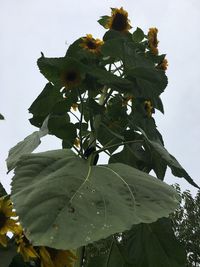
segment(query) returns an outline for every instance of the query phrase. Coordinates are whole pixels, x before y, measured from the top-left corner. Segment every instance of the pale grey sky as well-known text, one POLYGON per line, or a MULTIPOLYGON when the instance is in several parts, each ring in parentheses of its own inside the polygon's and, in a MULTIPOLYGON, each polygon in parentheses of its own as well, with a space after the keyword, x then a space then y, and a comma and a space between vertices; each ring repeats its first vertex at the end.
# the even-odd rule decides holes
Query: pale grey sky
MULTIPOLYGON (((200 184, 199 170, 200 166, 199 154, 200 150, 200 126, 199 122, 200 108, 199 102, 200 94, 200 56, 199 52, 200 42, 200 0, 172 0, 162 1, 158 0, 122 1, 103 0, 99 1, 91 0, 84 1, 76 0, 71 1, 65 0, 0 0, 0 56, 1 60, 0 69, 0 112, 5 116, 6 120, 0 122, 1 137, 0 142, 1 151, 0 156, 0 180, 8 190, 12 174, 6 175, 6 168, 5 161, 9 149, 29 134, 36 130, 29 122, 30 115, 27 110, 33 101, 44 87, 46 81, 39 72, 36 63, 41 51, 48 57, 58 57, 64 55, 68 45, 81 36, 91 32, 97 39, 102 37, 104 30, 97 22, 100 16, 110 14, 110 7, 124 7, 128 12, 134 30, 138 26, 147 32, 149 27, 157 27, 159 31, 159 51, 168 55, 169 67, 167 73, 169 80, 169 84, 162 96, 165 109, 165 116, 158 113, 155 116, 158 128, 162 134, 168 151, 175 156, 196 182, 200 184)), ((60 141, 52 137, 44 138, 40 151, 60 148, 60 141)), ((167 175, 167 182, 171 184, 177 182, 181 184, 184 189, 188 188, 195 192, 183 179, 172 177, 170 170, 167 175)))

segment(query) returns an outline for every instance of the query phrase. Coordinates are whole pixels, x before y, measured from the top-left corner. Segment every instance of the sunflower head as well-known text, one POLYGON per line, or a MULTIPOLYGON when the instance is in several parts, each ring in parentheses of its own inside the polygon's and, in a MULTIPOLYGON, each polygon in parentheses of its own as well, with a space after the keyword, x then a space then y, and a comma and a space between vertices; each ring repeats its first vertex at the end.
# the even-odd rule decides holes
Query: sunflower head
POLYGON ((105 28, 115 30, 121 32, 126 32, 130 30, 132 28, 130 24, 130 20, 128 18, 128 12, 121 7, 120 9, 116 8, 111 8, 112 12, 111 11, 111 16, 107 18, 107 21, 105 25, 105 28))
POLYGON ((16 217, 16 213, 13 210, 12 202, 9 199, 2 197, 0 199, 0 243, 4 246, 6 246, 7 242, 7 240, 6 236, 7 232, 18 233, 19 231, 19 225, 18 225, 16 220, 13 219, 13 217, 16 217))
POLYGON ((81 75, 79 70, 74 68, 67 68, 66 70, 62 72, 61 77, 62 85, 67 89, 72 89, 80 85, 81 81, 81 75))
POLYGON ((84 36, 81 40, 83 41, 80 44, 81 47, 90 52, 94 54, 98 54, 100 52, 101 46, 102 46, 104 42, 99 39, 94 39, 92 35, 91 34, 87 34, 85 38, 84 36))
POLYGON ((153 112, 154 114, 154 109, 150 100, 146 100, 145 102, 144 100, 144 107, 148 117, 151 117, 152 115, 153 112))
POLYGON ((157 38, 158 29, 156 28, 150 28, 148 32, 148 36, 147 34, 148 39, 148 43, 150 50, 153 53, 151 54, 158 55, 158 44, 159 42, 157 38))

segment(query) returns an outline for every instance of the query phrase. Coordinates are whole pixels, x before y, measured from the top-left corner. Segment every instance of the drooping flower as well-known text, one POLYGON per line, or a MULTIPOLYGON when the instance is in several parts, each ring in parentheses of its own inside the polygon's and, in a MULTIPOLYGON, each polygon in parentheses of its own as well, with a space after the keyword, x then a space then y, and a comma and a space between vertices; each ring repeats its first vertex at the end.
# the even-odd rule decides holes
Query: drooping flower
POLYGON ((130 20, 128 18, 128 12, 121 7, 120 9, 116 8, 112 8, 112 11, 111 16, 107 19, 107 23, 105 24, 105 28, 115 30, 121 32, 126 32, 130 30, 132 28, 130 24, 130 20))
POLYGON ((150 50, 153 53, 151 54, 158 55, 158 44, 159 42, 157 38, 158 29, 156 28, 150 28, 148 32, 148 36, 147 34, 148 39, 148 43, 150 50))
POLYGON ((150 100, 146 100, 145 102, 144 100, 144 107, 148 117, 151 117, 152 115, 153 112, 154 114, 154 109, 150 100))
POLYGON ((162 70, 166 71, 168 67, 168 60, 167 59, 163 59, 161 63, 157 65, 158 70, 159 69, 163 69, 162 70))
POLYGON ((74 263, 77 258, 73 252, 69 250, 59 250, 47 247, 40 247, 39 251, 40 255, 41 263, 41 267, 73 267, 74 265, 74 263))
POLYGON ((13 217, 16 217, 16 213, 13 210, 12 202, 9 199, 1 197, 0 200, 0 243, 4 246, 8 245, 7 244, 7 240, 6 236, 7 232, 17 233, 19 230, 19 225, 17 224, 17 220, 13 219, 13 217))
POLYGON ((39 256, 35 249, 26 237, 24 233, 22 228, 20 226, 20 231, 18 233, 15 237, 16 242, 17 246, 17 252, 21 254, 25 262, 27 262, 31 260, 39 258, 39 256))
POLYGON ((102 40, 98 39, 94 39, 92 35, 93 34, 87 34, 86 37, 83 37, 80 46, 86 50, 92 53, 97 54, 100 52, 101 46, 102 46, 104 42, 102 40))
POLYGON ((61 79, 63 86, 65 86, 66 89, 71 89, 76 87, 80 85, 81 81, 81 75, 79 70, 74 68, 69 68, 64 71, 63 71, 61 75, 61 79))

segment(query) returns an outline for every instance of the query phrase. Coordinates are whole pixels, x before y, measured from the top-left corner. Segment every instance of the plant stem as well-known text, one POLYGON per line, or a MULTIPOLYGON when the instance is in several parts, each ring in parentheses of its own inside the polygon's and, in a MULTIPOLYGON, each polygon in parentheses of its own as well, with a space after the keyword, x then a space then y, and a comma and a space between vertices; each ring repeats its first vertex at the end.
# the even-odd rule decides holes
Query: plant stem
POLYGON ((81 109, 80 113, 81 113, 80 117, 79 126, 80 129, 79 130, 80 147, 80 152, 82 156, 83 154, 83 149, 82 138, 83 140, 82 135, 82 127, 83 113, 83 102, 81 94, 79 89, 78 88, 78 92, 81 104, 81 109))
POLYGON ((76 257, 77 255, 77 260, 74 265, 73 267, 82 267, 83 266, 83 262, 84 256, 85 247, 84 246, 77 249, 76 257))
POLYGON ((119 143, 112 145, 102 148, 95 152, 93 153, 99 153, 103 151, 104 153, 105 151, 106 150, 110 148, 116 147, 117 146, 121 146, 126 144, 135 143, 143 142, 143 140, 135 140, 133 141, 128 141, 119 143))

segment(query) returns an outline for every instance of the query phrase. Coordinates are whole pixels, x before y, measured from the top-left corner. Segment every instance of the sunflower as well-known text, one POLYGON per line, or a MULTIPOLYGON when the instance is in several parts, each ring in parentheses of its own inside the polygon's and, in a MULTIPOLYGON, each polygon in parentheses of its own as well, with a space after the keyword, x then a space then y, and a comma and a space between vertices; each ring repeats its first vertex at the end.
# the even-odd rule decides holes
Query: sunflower
POLYGON ((150 100, 148 100, 144 101, 145 112, 146 111, 147 112, 147 116, 150 117, 152 116, 152 113, 154 113, 154 109, 150 100))
POLYGON ((158 70, 159 69, 163 69, 162 70, 166 71, 168 66, 168 60, 167 59, 163 59, 161 63, 157 65, 158 70))
POLYGON ((51 248, 44 247, 40 247, 39 251, 40 255, 41 263, 41 267, 73 267, 74 265, 74 263, 77 258, 73 252, 69 250, 59 250, 51 248))
POLYGON ((17 252, 21 254, 25 262, 27 262, 33 259, 36 259, 40 257, 34 248, 26 237, 21 226, 20 225, 20 229, 18 233, 15 237, 16 242, 17 246, 17 252))
POLYGON ((64 87, 65 85, 65 88, 70 89, 74 88, 80 85, 81 81, 81 75, 79 71, 80 70, 78 70, 74 68, 70 69, 66 69, 66 70, 62 72, 61 77, 62 83, 64 87))
POLYGON ((16 213, 13 211, 13 207, 11 202, 9 199, 1 197, 0 200, 0 243, 4 246, 8 245, 7 244, 7 240, 6 236, 7 232, 17 233, 19 230, 19 225, 18 225, 16 220, 15 220, 10 217, 16 217, 16 213))
POLYGON ((159 42, 157 38, 158 29, 156 28, 150 28, 148 32, 148 36, 147 34, 148 39, 148 43, 150 50, 154 55, 158 55, 158 44, 159 42))
POLYGON ((132 28, 130 24, 129 25, 130 21, 128 18, 128 12, 123 9, 123 7, 119 8, 121 9, 113 8, 112 9, 111 7, 112 11, 110 18, 109 16, 105 25, 105 28, 115 30, 121 32, 126 32, 130 30, 132 28))
POLYGON ((84 37, 83 36, 82 41, 80 45, 82 47, 86 50, 92 53, 97 54, 100 52, 101 46, 102 46, 104 42, 99 39, 94 39, 92 35, 91 34, 87 34, 86 37, 84 37))

